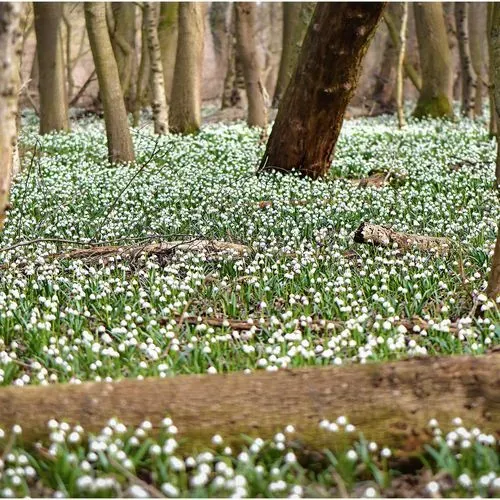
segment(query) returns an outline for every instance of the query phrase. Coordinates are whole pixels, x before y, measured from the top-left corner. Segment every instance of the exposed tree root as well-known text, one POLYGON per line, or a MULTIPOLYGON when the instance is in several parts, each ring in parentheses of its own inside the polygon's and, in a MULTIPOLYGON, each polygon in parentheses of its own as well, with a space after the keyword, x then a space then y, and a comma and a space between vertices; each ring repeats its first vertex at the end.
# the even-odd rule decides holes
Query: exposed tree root
POLYGON ((223 254, 240 256, 251 253, 250 247, 240 244, 211 240, 194 239, 196 240, 166 242, 124 246, 103 246, 83 249, 79 249, 59 254, 55 254, 51 256, 52 258, 65 259, 78 259, 90 261, 101 261, 106 264, 110 259, 119 256, 123 259, 128 260, 136 260, 140 257, 154 255, 161 259, 170 256, 175 252, 202 252, 210 255, 223 254))
POLYGON ((357 229, 353 240, 358 243, 369 243, 377 246, 390 247, 396 246, 403 251, 411 250, 416 248, 422 251, 434 252, 438 254, 445 255, 450 251, 452 243, 449 239, 441 237, 436 237, 408 234, 395 231, 389 228, 378 225, 363 222, 357 229))
POLYGON ((452 417, 461 416, 465 426, 477 426, 484 432, 497 432, 500 419, 500 354, 495 353, 484 356, 428 358, 350 366, 280 370, 276 372, 235 373, 219 375, 181 375, 165 379, 125 380, 109 383, 60 384, 51 386, 4 387, 0 389, 0 428, 11 429, 14 424, 22 424, 24 442, 28 443, 47 437, 50 432, 46 423, 52 418, 82 425, 91 433, 103 429, 110 417, 117 417, 127 425, 137 426, 145 419, 149 419, 157 432, 163 417, 169 415, 178 427, 180 436, 186 439, 185 449, 195 450, 208 443, 214 434, 221 433, 228 444, 236 445, 242 442, 242 433, 269 439, 289 423, 297 429, 292 439, 305 446, 317 449, 343 447, 354 437, 352 433, 325 431, 317 425, 323 419, 333 420, 340 415, 346 415, 365 437, 382 445, 409 452, 421 449, 432 437, 427 426, 430 418, 438 418, 444 432, 449 428, 452 417))

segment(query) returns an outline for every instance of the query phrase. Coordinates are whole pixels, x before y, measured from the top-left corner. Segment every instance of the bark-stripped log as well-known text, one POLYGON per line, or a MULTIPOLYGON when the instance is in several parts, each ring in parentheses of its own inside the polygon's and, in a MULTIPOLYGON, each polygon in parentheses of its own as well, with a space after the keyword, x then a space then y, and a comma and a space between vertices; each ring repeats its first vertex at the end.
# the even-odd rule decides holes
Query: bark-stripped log
POLYGON ((362 223, 356 231, 354 241, 358 243, 369 243, 376 246, 387 247, 392 247, 396 245, 400 249, 404 251, 415 249, 423 251, 428 251, 443 255, 448 253, 451 248, 451 242, 448 238, 409 234, 398 232, 383 226, 366 223, 362 223))
POLYGON ((344 414, 368 439, 399 450, 414 451, 430 439, 428 424, 430 418, 438 418, 443 430, 448 428, 453 417, 460 416, 465 425, 479 427, 484 432, 497 431, 500 418, 500 354, 493 353, 482 357, 450 357, 417 359, 388 363, 379 363, 342 367, 312 368, 248 374, 238 373, 219 375, 182 375, 166 379, 124 380, 112 383, 86 383, 79 385, 70 384, 38 387, 10 387, 0 389, 0 428, 9 429, 15 424, 22 424, 24 443, 46 438, 49 433, 47 422, 52 418, 82 425, 90 432, 96 432, 105 426, 109 418, 116 417, 127 425, 138 425, 145 419, 149 419, 157 432, 162 418, 169 415, 178 427, 180 436, 186 439, 185 449, 194 449, 208 443, 214 434, 221 433, 228 444, 242 443, 241 433, 268 438, 288 424, 295 425, 295 441, 314 448, 337 448, 353 438, 350 433, 322 431, 318 424, 323 419, 332 419, 344 414))

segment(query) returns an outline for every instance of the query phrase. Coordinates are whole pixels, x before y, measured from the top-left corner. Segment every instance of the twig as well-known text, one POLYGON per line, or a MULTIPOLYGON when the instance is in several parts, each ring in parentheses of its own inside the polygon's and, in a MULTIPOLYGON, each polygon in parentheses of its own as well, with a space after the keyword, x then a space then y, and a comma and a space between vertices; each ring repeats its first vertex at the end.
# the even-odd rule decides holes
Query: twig
POLYGON ((120 464, 114 459, 110 457, 109 459, 110 463, 113 467, 117 469, 130 481, 140 486, 146 490, 152 497, 157 498, 164 498, 164 495, 156 488, 152 485, 142 480, 128 470, 120 464))

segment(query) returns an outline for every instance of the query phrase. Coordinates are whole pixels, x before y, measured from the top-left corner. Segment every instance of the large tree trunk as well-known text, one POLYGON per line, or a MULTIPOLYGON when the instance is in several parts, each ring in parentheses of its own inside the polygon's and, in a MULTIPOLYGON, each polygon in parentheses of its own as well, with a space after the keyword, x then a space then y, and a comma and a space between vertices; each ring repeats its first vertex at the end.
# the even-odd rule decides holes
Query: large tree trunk
POLYGON ((158 34, 161 51, 163 74, 167 104, 170 103, 174 73, 177 48, 178 32, 178 18, 179 2, 161 2, 160 18, 158 28, 158 34))
POLYGON ((227 443, 236 446, 244 442, 243 434, 269 439, 287 424, 295 425, 294 438, 304 446, 320 450, 326 448, 338 449, 351 443, 353 436, 344 432, 327 432, 319 426, 320 421, 345 414, 367 440, 372 440, 394 449, 409 452, 420 451, 433 437, 427 424, 431 418, 438 418, 445 432, 449 431, 453 417, 462 417, 464 427, 477 426, 484 432, 497 432, 500 419, 500 353, 481 357, 450 357, 417 359, 388 363, 373 363, 344 367, 320 367, 250 374, 236 373, 220 375, 182 375, 165 379, 126 380, 110 383, 61 384, 45 386, 9 387, 0 389, 0 427, 10 429, 16 424, 23 424, 23 441, 28 444, 47 437, 51 432, 46 423, 53 418, 73 425, 82 424, 88 432, 99 433, 111 417, 116 417, 126 425, 138 426, 146 419, 151 420, 155 432, 160 432, 162 419, 167 415, 171 417, 185 442, 185 452, 208 445, 213 435, 221 431, 227 443))
POLYGON ((8 205, 13 165, 14 153, 17 142, 17 127, 16 122, 18 114, 18 98, 20 82, 20 66, 22 42, 21 18, 23 14, 24 4, 17 2, 0 2, 0 102, 0 230, 3 230, 8 205))
POLYGON ((150 52, 151 70, 152 107, 154 126, 154 130, 156 134, 164 135, 168 133, 168 111, 164 81, 161 53, 158 35, 159 3, 144 2, 144 13, 147 27, 149 54, 150 52))
POLYGON ((251 2, 235 2, 236 20, 236 27, 237 49, 240 57, 245 81, 246 91, 248 102, 248 111, 247 122, 249 126, 266 127, 267 123, 267 112, 264 97, 264 90, 262 79, 261 69, 258 61, 256 47, 253 38, 255 19, 255 4, 251 2))
POLYGON ((104 109, 104 117, 106 129, 108 152, 108 158, 111 163, 122 162, 131 162, 135 159, 132 141, 128 124, 128 120, 120 82, 118 69, 114 55, 107 27, 105 4, 98 2, 88 2, 84 4, 86 25, 98 80, 100 93, 104 109))
POLYGON ((35 26, 39 75, 40 119, 40 133, 44 134, 53 131, 69 131, 68 106, 61 36, 62 2, 34 2, 35 26))
POLYGON ((487 29, 486 17, 486 4, 482 2, 468 2, 469 31, 469 40, 471 57, 473 69, 476 76, 476 87, 474 116, 482 116, 483 112, 483 96, 485 87, 484 82, 488 81, 487 72, 487 68, 485 58, 485 51, 484 44, 485 38, 484 34, 487 29))
POLYGON ((495 111, 491 110, 495 117, 497 141, 496 176, 496 187, 500 190, 500 147, 497 146, 500 144, 500 133, 498 128, 498 124, 500 119, 500 4, 492 3, 490 6, 488 30, 489 61, 492 95, 495 111))
POLYGON ((110 6, 110 14, 108 17, 108 22, 112 45, 120 77, 120 80, 127 110, 133 111, 135 105, 135 101, 137 73, 137 59, 135 47, 136 31, 136 4, 133 2, 113 2, 110 6))
POLYGON ((474 117, 476 87, 476 77, 472 64, 469 37, 469 4, 465 2, 455 2, 455 18, 459 51, 461 71, 461 114, 470 118, 474 117))
POLYGON ((426 116, 435 117, 453 117, 452 100, 452 74, 451 57, 444 17, 442 4, 437 2, 429 3, 413 3, 422 72, 422 87, 414 114, 418 118, 426 116))
POLYGON ((385 3, 343 3, 318 3, 305 38, 296 69, 283 98, 259 170, 274 169, 281 171, 299 170, 303 174, 316 178, 327 173, 330 167, 335 145, 339 135, 345 111, 358 82, 361 62, 385 7, 385 3))
POLYGON ((204 8, 201 2, 179 2, 179 20, 177 52, 170 110, 170 125, 173 132, 185 134, 197 132, 201 124, 201 85, 204 38, 204 8))
POLYGON ((277 81, 272 104, 273 108, 277 108, 295 69, 302 46, 303 41, 313 13, 315 5, 315 2, 283 2, 283 33, 282 52, 277 81))

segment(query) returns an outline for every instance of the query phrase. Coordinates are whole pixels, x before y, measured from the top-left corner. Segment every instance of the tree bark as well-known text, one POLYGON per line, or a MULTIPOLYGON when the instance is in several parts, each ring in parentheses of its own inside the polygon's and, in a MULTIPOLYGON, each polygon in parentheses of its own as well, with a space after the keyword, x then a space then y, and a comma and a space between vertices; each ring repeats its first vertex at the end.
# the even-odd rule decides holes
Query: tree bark
POLYGON ((259 372, 248 375, 241 373, 217 375, 182 375, 164 379, 126 380, 110 383, 62 384, 45 386, 9 387, 0 389, 0 427, 10 430, 15 423, 23 426, 23 443, 31 443, 49 436, 48 420, 53 418, 73 425, 82 424, 88 432, 96 433, 106 426, 109 418, 116 417, 127 426, 139 426, 146 418, 152 422, 154 434, 160 432, 162 419, 167 415, 171 417, 185 441, 185 452, 208 445, 213 435, 222 431, 227 444, 234 445, 245 443, 242 434, 269 439, 287 424, 295 426, 294 438, 304 446, 316 449, 338 449, 352 442, 353 436, 344 432, 328 432, 320 428, 319 421, 345 415, 367 439, 404 452, 418 452, 434 437, 427 424, 431 418, 438 418, 444 432, 450 431, 451 419, 460 416, 465 427, 476 426, 483 432, 497 432, 500 416, 500 354, 493 353, 488 356, 427 358, 387 363, 374 363, 343 367, 320 367, 279 371, 275 373, 259 372))
POLYGON ((113 2, 110 6, 111 12, 110 19, 108 19, 112 46, 118 69, 123 93, 126 105, 127 111, 133 111, 135 104, 137 72, 137 60, 135 43, 136 35, 136 4, 133 2, 113 2))
POLYGON ((34 2, 34 7, 39 75, 40 121, 40 133, 44 134, 54 131, 69 131, 68 107, 62 44, 60 35, 61 31, 62 3, 58 2, 34 2))
POLYGON ((229 34, 230 27, 228 21, 228 14, 230 10, 231 4, 227 2, 212 2, 210 7, 209 18, 215 56, 217 71, 219 75, 225 74, 228 54, 229 34))
POLYGON ((264 97, 264 90, 262 79, 261 69, 258 62, 257 53, 253 37, 255 21, 255 4, 251 2, 235 2, 236 22, 236 28, 237 50, 240 57, 244 76, 248 103, 248 109, 247 122, 249 126, 266 127, 267 123, 267 112, 264 97))
POLYGON ((158 34, 161 51, 163 74, 167 104, 170 104, 174 74, 178 35, 178 18, 179 2, 161 2, 160 18, 158 28, 158 34))
POLYGON ((204 27, 203 4, 199 2, 179 2, 179 20, 177 52, 170 110, 170 125, 173 132, 185 134, 197 132, 201 125, 201 84, 204 38, 204 27))
POLYGON ((476 76, 476 89, 474 115, 478 117, 483 115, 483 98, 485 87, 484 82, 488 81, 487 72, 487 68, 485 58, 484 42, 485 38, 484 34, 487 29, 486 14, 486 4, 482 2, 468 2, 469 26, 469 38, 471 58, 473 69, 476 76))
POLYGON ((139 125, 141 111, 147 102, 149 91, 151 65, 147 39, 147 34, 146 17, 144 14, 144 7, 142 10, 141 35, 141 57, 138 75, 137 88, 137 93, 134 112, 133 115, 133 123, 134 127, 139 125))
POLYGON ((496 173, 496 188, 500 190, 500 147, 497 146, 500 144, 500 133, 498 128, 498 124, 500 119, 500 5, 496 3, 491 3, 489 7, 491 9, 489 13, 488 34, 489 57, 490 77, 492 96, 494 106, 490 112, 494 113, 496 128, 497 144, 496 173))
POLYGON ((97 2, 88 2, 84 4, 86 25, 90 44, 99 84, 100 93, 104 109, 104 117, 106 129, 108 152, 109 163, 126 162, 131 162, 135 160, 134 152, 122 90, 120 82, 118 68, 114 56, 106 22, 105 4, 97 2))
POLYGON ((495 301, 500 295, 500 224, 499 226, 496 242, 491 264, 491 269, 486 292, 487 296, 491 299, 495 301))
POLYGON ((266 56, 266 67, 265 86, 269 94, 273 96, 276 87, 282 49, 282 30, 278 26, 282 26, 283 10, 283 3, 279 2, 269 2, 269 41, 266 56))
POLYGON ((404 62, 406 47, 406 37, 408 14, 408 3, 404 1, 403 8, 403 12, 400 31, 400 44, 398 56, 396 78, 396 99, 398 123, 400 129, 405 126, 404 105, 403 87, 404 81, 404 62))
POLYGON ((452 89, 453 83, 452 76, 451 55, 445 23, 442 4, 437 2, 427 3, 418 2, 414 4, 415 19, 422 73, 422 87, 416 107, 413 114, 418 118, 427 116, 434 117, 453 117, 452 100, 452 89))
POLYGON ((158 34, 159 4, 150 2, 144 2, 144 13, 146 21, 148 37, 148 44, 150 56, 151 68, 152 108, 155 134, 164 135, 168 133, 168 108, 166 98, 161 52, 158 34))
POLYGON ((465 2, 455 2, 455 16, 461 71, 461 114, 469 118, 474 118, 476 86, 476 77, 472 64, 469 37, 469 4, 465 2))
POLYGON ((306 32, 314 10, 315 2, 283 2, 283 31, 282 52, 277 80, 276 86, 273 98, 272 107, 277 108, 281 100, 296 66, 306 32))
POLYGON ((386 3, 318 3, 308 29, 294 74, 288 86, 279 109, 259 170, 275 169, 281 171, 299 170, 302 174, 316 178, 328 172, 347 106, 353 94, 359 78, 361 62, 383 12, 386 3))
POLYGON ((1 69, 0 74, 0 231, 3 230, 9 198, 12 175, 14 154, 17 142, 17 127, 16 123, 18 114, 18 98, 20 83, 20 66, 22 42, 21 18, 23 14, 24 4, 17 2, 0 2, 0 65, 1 69))

